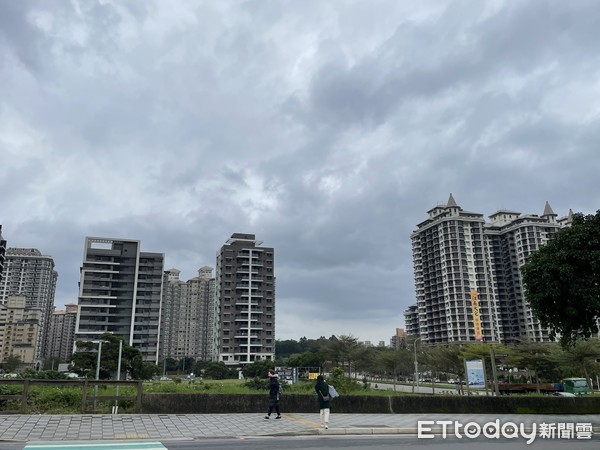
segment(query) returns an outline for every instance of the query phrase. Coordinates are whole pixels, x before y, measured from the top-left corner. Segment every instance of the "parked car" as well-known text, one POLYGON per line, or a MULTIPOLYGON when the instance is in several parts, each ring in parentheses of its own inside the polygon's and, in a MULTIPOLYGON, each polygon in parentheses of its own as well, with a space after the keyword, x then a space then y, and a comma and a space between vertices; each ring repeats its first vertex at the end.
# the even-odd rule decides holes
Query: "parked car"
POLYGON ((551 394, 552 396, 563 397, 577 397, 577 395, 569 392, 565 392, 559 391, 558 392, 554 392, 551 394))

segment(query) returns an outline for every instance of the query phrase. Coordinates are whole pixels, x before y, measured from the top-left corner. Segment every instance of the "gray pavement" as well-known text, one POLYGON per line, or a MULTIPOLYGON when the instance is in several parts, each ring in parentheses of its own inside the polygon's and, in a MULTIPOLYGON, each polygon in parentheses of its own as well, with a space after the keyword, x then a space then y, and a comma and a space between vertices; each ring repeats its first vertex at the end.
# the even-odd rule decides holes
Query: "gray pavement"
MULTIPOLYGON (((499 420, 501 424, 512 422, 530 429, 532 424, 591 423, 594 434, 600 434, 600 415, 519 415, 445 414, 336 414, 332 412, 328 430, 320 428, 318 413, 283 414, 283 420, 265 420, 263 414, 230 414, 146 415, 142 414, 102 415, 0 415, 0 441, 39 442, 93 440, 169 440, 223 437, 327 434, 417 434, 417 421, 437 421, 450 420, 465 423, 474 422, 482 424, 499 420)), ((440 427, 434 425, 434 429, 440 431, 440 427)))

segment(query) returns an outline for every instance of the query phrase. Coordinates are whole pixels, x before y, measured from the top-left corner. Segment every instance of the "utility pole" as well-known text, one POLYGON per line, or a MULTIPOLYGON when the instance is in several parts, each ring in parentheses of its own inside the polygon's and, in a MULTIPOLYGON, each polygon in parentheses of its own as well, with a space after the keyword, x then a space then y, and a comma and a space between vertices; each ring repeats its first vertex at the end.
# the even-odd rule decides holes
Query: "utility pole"
POLYGON ((419 383, 418 378, 418 363, 416 349, 416 342, 422 339, 419 337, 414 340, 413 346, 414 344, 414 366, 415 370, 413 384, 412 392, 414 393, 415 391, 415 382, 418 388, 419 383))

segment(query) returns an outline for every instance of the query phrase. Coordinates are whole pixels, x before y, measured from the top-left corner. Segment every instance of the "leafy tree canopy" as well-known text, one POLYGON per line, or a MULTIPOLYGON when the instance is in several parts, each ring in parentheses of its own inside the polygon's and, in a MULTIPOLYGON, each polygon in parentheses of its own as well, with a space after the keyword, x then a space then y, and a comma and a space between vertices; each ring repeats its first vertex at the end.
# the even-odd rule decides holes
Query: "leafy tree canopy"
POLYGON ((554 333, 560 334, 561 343, 565 345, 572 344, 578 339, 590 337, 598 332, 597 319, 600 315, 600 210, 594 215, 574 215, 572 226, 558 231, 553 239, 534 253, 521 269, 526 293, 526 298, 542 325, 550 327, 554 333))
POLYGON ((221 361, 217 362, 209 362, 204 370, 204 378, 209 379, 231 379, 238 378, 237 371, 228 367, 224 362, 221 361))
POLYGON ((255 377, 262 378, 266 378, 270 369, 274 368, 273 361, 267 360, 259 360, 245 366, 242 370, 242 372, 245 378, 250 378, 255 377))
MULTIPOLYGON (((121 364, 121 369, 123 373, 129 373, 133 379, 148 379, 160 371, 159 367, 152 363, 144 362, 140 350, 131 346, 127 343, 123 341, 121 364)), ((116 375, 118 364, 118 356, 119 342, 123 339, 110 333, 105 333, 98 338, 102 341, 102 345, 99 377, 102 379, 108 379, 116 375)), ((73 361, 74 371, 83 376, 94 379, 97 362, 97 355, 98 343, 90 341, 77 341, 77 347, 78 351, 73 354, 73 361)), ((124 379, 124 375, 119 378, 124 379)))
POLYGON ((6 358, 5 362, 2 364, 2 368, 7 372, 13 372, 20 367, 21 363, 22 363, 21 359, 19 355, 10 355, 10 356, 6 358))

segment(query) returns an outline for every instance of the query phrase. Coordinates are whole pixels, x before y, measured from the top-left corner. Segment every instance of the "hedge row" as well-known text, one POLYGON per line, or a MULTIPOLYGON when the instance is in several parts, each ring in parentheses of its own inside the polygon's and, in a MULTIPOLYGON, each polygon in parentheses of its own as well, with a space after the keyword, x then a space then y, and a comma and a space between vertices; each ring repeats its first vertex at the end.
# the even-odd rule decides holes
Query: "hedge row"
MULTIPOLYGON (((578 398, 556 397, 535 397, 433 396, 382 396, 348 395, 333 399, 333 410, 338 413, 463 413, 498 414, 600 414, 600 397, 582 397, 578 398)), ((153 414, 215 414, 238 413, 262 413, 266 411, 268 402, 267 396, 248 394, 144 394, 142 402, 142 413, 153 414)), ((283 411, 291 413, 309 413, 319 410, 315 395, 299 394, 289 394, 282 397, 281 406, 283 411)))

